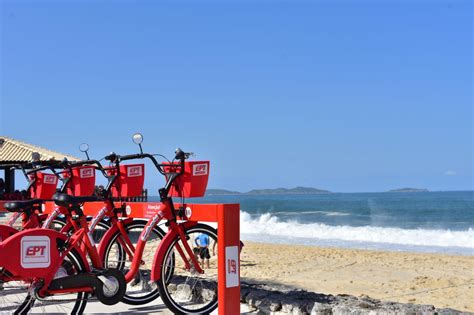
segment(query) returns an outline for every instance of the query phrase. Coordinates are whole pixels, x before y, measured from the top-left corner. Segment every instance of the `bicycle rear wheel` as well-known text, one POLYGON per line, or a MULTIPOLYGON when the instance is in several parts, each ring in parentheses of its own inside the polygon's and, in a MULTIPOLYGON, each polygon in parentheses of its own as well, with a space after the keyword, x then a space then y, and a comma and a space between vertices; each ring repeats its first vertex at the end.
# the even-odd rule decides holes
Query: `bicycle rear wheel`
MULTIPOLYGON (((205 273, 201 274, 195 271, 193 266, 187 270, 183 267, 185 266, 182 256, 177 252, 177 245, 184 251, 184 247, 181 238, 177 235, 165 253, 164 262, 161 271, 161 275, 160 279, 157 283, 161 298, 168 308, 175 314, 208 314, 217 308, 218 297, 217 292, 218 285, 217 280, 217 257, 213 254, 215 245, 217 245, 217 231, 213 228, 204 224, 198 224, 185 230, 187 242, 200 262, 205 273), (196 250, 198 244, 207 238, 207 247, 203 246, 196 250), (166 263, 173 258, 175 262, 172 266, 166 263), (168 268, 174 268, 174 272, 170 273, 168 268), (200 242, 196 241, 199 238, 200 242)), ((185 251, 186 260, 190 261, 190 259, 185 251)))

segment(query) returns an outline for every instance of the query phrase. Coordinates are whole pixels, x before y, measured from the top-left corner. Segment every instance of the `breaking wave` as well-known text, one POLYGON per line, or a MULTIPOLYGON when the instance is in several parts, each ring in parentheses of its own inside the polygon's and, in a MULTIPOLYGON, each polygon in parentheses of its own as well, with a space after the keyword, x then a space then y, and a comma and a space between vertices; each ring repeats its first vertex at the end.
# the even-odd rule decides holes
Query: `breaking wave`
POLYGON ((446 229, 406 229, 387 227, 363 226, 358 227, 341 225, 333 226, 320 223, 303 223, 291 220, 285 221, 270 213, 257 216, 253 216, 241 210, 241 231, 244 239, 257 241, 314 245, 327 245, 345 247, 374 248, 387 249, 462 253, 474 256, 474 232, 472 228, 462 231, 453 231, 446 229))

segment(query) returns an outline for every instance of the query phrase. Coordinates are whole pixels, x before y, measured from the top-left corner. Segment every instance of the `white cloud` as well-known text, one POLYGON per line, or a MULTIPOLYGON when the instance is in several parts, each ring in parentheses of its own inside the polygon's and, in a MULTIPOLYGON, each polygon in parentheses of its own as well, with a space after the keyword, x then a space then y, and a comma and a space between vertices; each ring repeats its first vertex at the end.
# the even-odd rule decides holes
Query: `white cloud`
POLYGON ((444 172, 444 175, 447 176, 454 176, 458 173, 457 172, 452 170, 448 170, 444 172))

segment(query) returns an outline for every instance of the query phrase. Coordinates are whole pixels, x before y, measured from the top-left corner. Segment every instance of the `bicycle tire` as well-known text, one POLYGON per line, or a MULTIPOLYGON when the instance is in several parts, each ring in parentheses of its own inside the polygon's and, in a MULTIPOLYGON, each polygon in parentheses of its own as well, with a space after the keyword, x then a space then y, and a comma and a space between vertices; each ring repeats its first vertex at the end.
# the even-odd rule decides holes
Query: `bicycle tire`
MULTIPOLYGON (((177 278, 181 276, 174 272, 170 280, 167 276, 166 264, 162 264, 161 275, 160 279, 158 281, 158 286, 163 303, 175 314, 208 314, 217 308, 218 301, 217 294, 217 277, 215 277, 215 283, 208 280, 201 282, 201 290, 198 294, 204 295, 203 290, 205 289, 209 290, 209 287, 215 287, 215 291, 212 292, 212 297, 204 306, 194 309, 186 308, 191 304, 187 301, 184 305, 180 305, 172 295, 176 296, 176 292, 181 284, 188 285, 193 282, 187 280, 193 276, 196 280, 199 277, 191 271, 189 271, 189 276, 183 283, 182 279, 177 278), (172 292, 171 287, 178 288, 172 292)), ((188 228, 184 231, 189 242, 191 233, 206 233, 217 243, 217 230, 205 224, 198 224, 188 228)), ((181 240, 178 234, 170 244, 163 257, 163 261, 167 261, 168 257, 174 252, 173 250, 177 242, 181 240)), ((194 298, 196 294, 194 285, 192 288, 188 289, 188 295, 194 298)), ((181 258, 181 255, 175 255, 177 260, 181 258)), ((174 268, 178 268, 175 265, 174 268)))

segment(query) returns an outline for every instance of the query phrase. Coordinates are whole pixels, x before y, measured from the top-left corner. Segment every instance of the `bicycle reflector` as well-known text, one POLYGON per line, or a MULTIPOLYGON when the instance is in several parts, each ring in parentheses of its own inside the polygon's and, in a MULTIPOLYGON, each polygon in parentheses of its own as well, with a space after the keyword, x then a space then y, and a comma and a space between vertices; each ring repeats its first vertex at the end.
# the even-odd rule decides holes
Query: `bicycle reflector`
MULTIPOLYGON (((170 196, 175 197, 191 198, 196 197, 203 197, 205 194, 208 182, 210 166, 210 161, 191 161, 184 163, 184 173, 175 180, 169 194, 170 196)), ((179 172, 178 162, 173 163, 163 163, 170 165, 164 167, 166 173, 179 172)))

